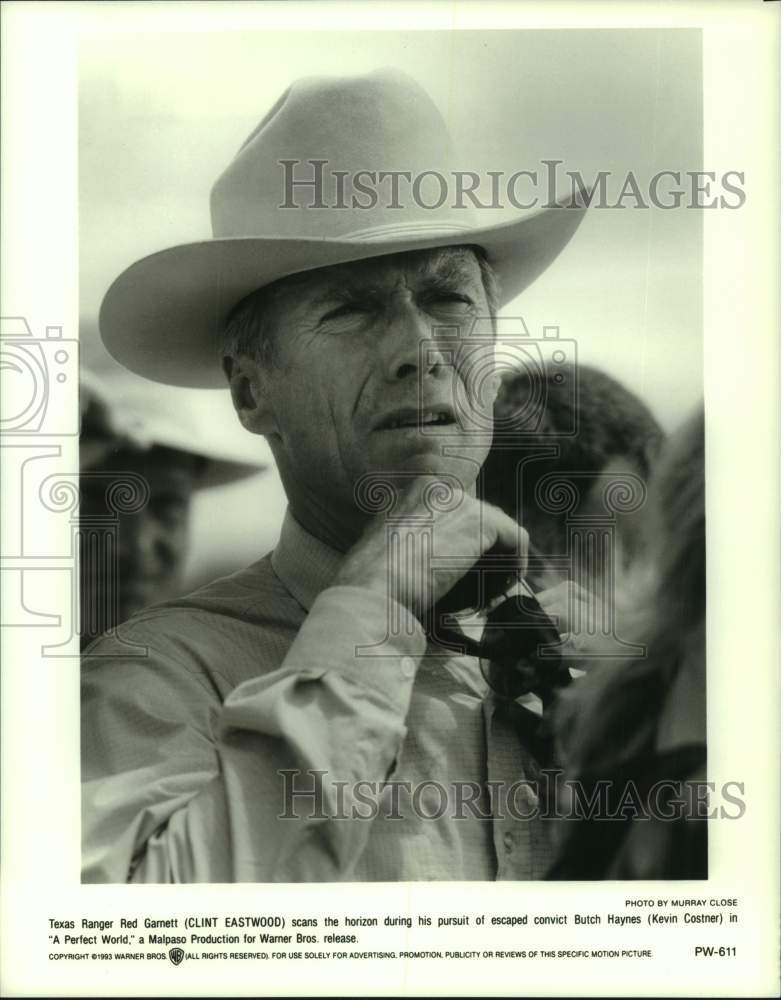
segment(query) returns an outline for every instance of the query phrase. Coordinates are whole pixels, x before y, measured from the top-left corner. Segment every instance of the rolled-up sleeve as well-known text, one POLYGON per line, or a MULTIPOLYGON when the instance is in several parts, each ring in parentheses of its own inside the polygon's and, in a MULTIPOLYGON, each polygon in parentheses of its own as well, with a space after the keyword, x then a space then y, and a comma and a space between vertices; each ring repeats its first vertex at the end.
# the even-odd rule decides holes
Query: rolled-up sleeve
POLYGON ((349 878, 369 838, 372 822, 350 808, 357 783, 382 784, 391 771, 405 735, 405 721, 416 668, 426 648, 422 628, 403 608, 394 609, 403 627, 387 637, 387 599, 356 588, 336 586, 322 591, 280 665, 269 663, 260 642, 256 654, 227 643, 223 656, 257 656, 256 669, 223 697, 207 664, 171 652, 177 648, 164 638, 166 616, 157 617, 130 638, 147 646, 147 656, 122 658, 117 639, 105 638, 92 646, 84 662, 82 712, 83 880, 93 882, 335 881, 349 878))

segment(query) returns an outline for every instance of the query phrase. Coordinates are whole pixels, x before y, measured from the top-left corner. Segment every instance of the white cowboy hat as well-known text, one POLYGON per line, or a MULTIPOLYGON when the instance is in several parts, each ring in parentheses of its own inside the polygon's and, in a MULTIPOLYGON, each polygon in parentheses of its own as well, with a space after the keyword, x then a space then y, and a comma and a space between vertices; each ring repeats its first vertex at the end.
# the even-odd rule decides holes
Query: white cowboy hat
POLYGON ((201 489, 235 482, 265 470, 271 463, 260 456, 258 438, 248 434, 246 443, 235 434, 235 414, 228 400, 221 406, 215 406, 214 393, 209 406, 204 406, 198 390, 161 388, 120 369, 116 372, 100 375, 83 367, 79 374, 80 432, 80 462, 82 471, 99 467, 105 457, 118 448, 129 448, 136 452, 145 452, 155 446, 164 446, 205 459, 195 487, 201 489))
POLYGON ((574 233, 586 210, 582 204, 556 205, 522 212, 510 222, 488 225, 491 209, 475 209, 468 198, 456 207, 449 196, 439 208, 425 207, 424 198, 407 198, 400 209, 389 196, 380 196, 368 207, 352 207, 354 193, 360 206, 372 201, 353 182, 358 171, 403 172, 451 177, 455 169, 471 167, 458 161, 443 118, 427 93, 412 79, 398 71, 382 70, 367 75, 347 78, 309 78, 297 81, 285 92, 245 142, 211 191, 212 240, 173 247, 143 258, 124 271, 112 284, 102 302, 99 320, 102 337, 110 353, 127 368, 147 378, 172 385, 209 388, 225 386, 219 358, 219 337, 230 310, 251 292, 291 274, 365 258, 435 247, 464 244, 481 245, 500 280, 501 305, 515 297, 551 263, 574 233), (300 186, 285 191, 285 175, 298 179, 316 176, 312 161, 322 161, 326 182, 318 208, 315 189, 300 186), (342 196, 334 195, 331 183, 340 171, 344 176, 342 196))

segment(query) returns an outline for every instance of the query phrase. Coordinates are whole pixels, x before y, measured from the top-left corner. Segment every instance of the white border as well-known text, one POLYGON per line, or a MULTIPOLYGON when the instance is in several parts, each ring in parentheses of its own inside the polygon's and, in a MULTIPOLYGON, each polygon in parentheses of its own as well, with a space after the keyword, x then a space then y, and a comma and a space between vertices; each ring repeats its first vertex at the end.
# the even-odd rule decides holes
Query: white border
MULTIPOLYGON (((149 888, 81 887, 78 883, 78 713, 76 660, 41 661, 24 630, 6 630, 3 638, 2 729, 3 990, 16 995, 269 993, 274 994, 499 994, 772 995, 778 982, 779 787, 778 488, 779 254, 778 5, 753 3, 603 4, 581 2, 549 4, 157 4, 4 3, 3 14, 3 315, 25 314, 37 333, 50 322, 66 322, 66 337, 77 329, 76 96, 78 36, 86 31, 158 31, 258 29, 414 28, 703 26, 705 60, 705 162, 707 169, 746 169, 747 203, 741 211, 706 214, 705 267, 706 402, 708 427, 709 713, 711 777, 746 780, 747 815, 739 822, 716 824, 710 883, 706 895, 739 895, 744 901, 736 962, 692 961, 688 941, 666 951, 666 964, 603 967, 597 962, 413 964, 328 963, 263 965, 128 966, 42 966, 37 960, 44 921, 57 915, 259 911, 318 913, 335 907, 333 893, 313 887, 209 887, 149 888)), ((519 907, 552 911, 582 898, 584 907, 597 909, 601 900, 656 893, 655 887, 594 885, 585 891, 562 885, 525 883, 472 887, 461 885, 344 886, 338 889, 338 909, 460 912, 466 906, 508 913, 519 907)), ((72 417, 73 399, 62 399, 63 419, 72 417)), ((75 471, 74 442, 63 445, 75 471)), ((577 940, 582 947, 593 937, 584 931, 577 940)), ((4 524, 4 552, 12 528, 4 524)))

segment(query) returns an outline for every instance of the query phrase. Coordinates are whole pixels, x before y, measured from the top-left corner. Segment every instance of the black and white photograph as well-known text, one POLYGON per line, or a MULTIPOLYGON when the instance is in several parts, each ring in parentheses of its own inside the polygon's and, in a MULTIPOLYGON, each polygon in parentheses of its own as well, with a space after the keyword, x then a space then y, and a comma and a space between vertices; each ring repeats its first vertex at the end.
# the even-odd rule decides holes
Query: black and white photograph
POLYGON ((704 425, 702 413, 702 207, 707 200, 736 210, 745 196, 740 175, 711 179, 703 170, 701 38, 698 30, 345 34, 324 50, 318 34, 96 39, 81 49, 79 185, 83 371, 82 421, 83 876, 86 881, 207 882, 706 878, 708 821, 693 789, 706 780, 704 425), (240 446, 266 471, 210 502, 204 472, 240 446), (184 412, 191 392, 218 441, 212 457, 204 431, 184 412), (154 425, 158 396, 162 418, 184 425, 176 443, 154 425), (101 534, 112 500, 131 509, 101 534), (187 563, 216 578, 192 590, 187 563), (202 491, 209 521, 187 524, 202 491), (120 412, 132 398, 141 417, 120 412))
MULTIPOLYGON (((761 895, 779 872, 771 823, 777 824, 777 628, 745 616, 773 605, 768 502, 745 503, 777 430, 768 423, 772 360, 757 361, 771 314, 752 325, 750 271, 764 290, 778 244, 766 218, 755 242, 744 236, 772 172, 751 176, 759 109, 748 110, 728 155, 710 85, 729 19, 696 17, 545 19, 537 5, 512 4, 518 17, 458 21, 427 5, 395 3, 393 19, 337 4, 228 5, 166 4, 77 4, 89 30, 74 27, 68 86, 72 252, 68 314, 40 313, 3 278, 3 474, 16 484, 4 497, 3 586, 3 641, 16 663, 24 641, 70 720, 47 724, 68 770, 48 804, 67 803, 60 852, 58 904, 24 921, 27 944, 70 994, 88 979, 112 996, 152 987, 172 996, 180 982, 223 995, 231 968, 242 991, 258 970, 261 994, 356 993, 371 968, 371 994, 515 989, 572 996, 621 991, 643 976, 650 991, 771 995, 778 901, 761 895), (751 772, 730 748, 760 733, 751 772), (742 883, 732 857, 754 855, 742 883), (731 335, 713 327, 714 301, 731 335)), ((770 15, 741 21, 740 6, 731 4, 737 50, 744 59, 770 15)), ((14 672, 6 690, 22 698, 25 682, 14 672)))

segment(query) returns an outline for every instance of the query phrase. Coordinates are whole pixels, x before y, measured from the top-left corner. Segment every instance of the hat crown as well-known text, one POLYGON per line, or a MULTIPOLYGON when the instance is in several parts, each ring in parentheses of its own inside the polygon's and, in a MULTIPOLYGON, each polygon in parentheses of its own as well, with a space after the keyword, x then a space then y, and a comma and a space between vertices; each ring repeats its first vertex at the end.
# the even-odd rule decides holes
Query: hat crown
POLYGON ((419 226, 467 229, 477 223, 469 201, 460 208, 453 208, 452 174, 459 169, 457 155, 443 117, 427 93, 413 79, 399 71, 384 69, 359 77, 306 77, 288 88, 245 141, 232 162, 216 182, 210 195, 214 237, 284 237, 371 238, 391 231, 415 231, 419 226))
POLYGON ((171 247, 136 261, 115 280, 103 300, 98 323, 108 352, 133 372, 173 386, 225 387, 219 361, 225 322, 237 303, 258 289, 289 275, 389 254, 468 244, 482 246, 499 279, 501 302, 508 302, 540 274, 568 242, 586 209, 536 206, 502 222, 490 206, 474 208, 469 193, 479 184, 481 165, 459 161, 442 115, 426 92, 411 78, 393 69, 350 78, 310 78, 298 81, 286 90, 248 137, 211 191, 213 239, 171 247))

